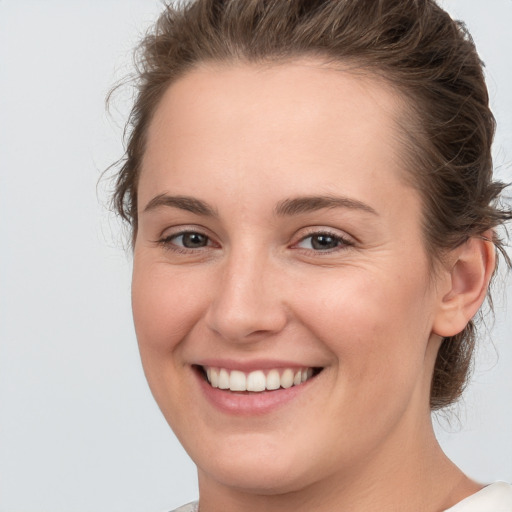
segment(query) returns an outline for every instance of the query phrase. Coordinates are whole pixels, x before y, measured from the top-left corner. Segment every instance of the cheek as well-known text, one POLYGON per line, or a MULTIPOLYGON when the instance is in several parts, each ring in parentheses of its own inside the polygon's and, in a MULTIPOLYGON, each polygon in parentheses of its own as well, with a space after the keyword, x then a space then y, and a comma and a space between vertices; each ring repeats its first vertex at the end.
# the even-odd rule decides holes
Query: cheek
POLYGON ((135 256, 132 283, 132 305, 134 321, 139 345, 142 353, 147 350, 155 351, 161 354, 172 351, 192 328, 200 316, 203 309, 204 297, 200 283, 200 277, 188 272, 186 276, 179 272, 170 272, 169 266, 164 263, 146 263, 141 257, 140 262, 135 256))
POLYGON ((333 354, 335 362, 329 370, 332 374, 330 396, 324 412, 327 419, 325 429, 333 439, 339 439, 340 453, 346 444, 362 451, 378 445, 414 403, 422 409, 428 407, 429 380, 425 362, 425 353, 429 336, 427 317, 428 305, 417 283, 399 283, 395 278, 383 278, 376 281, 345 279, 344 285, 324 290, 321 300, 309 300, 309 306, 303 305, 303 316, 308 322, 308 328, 333 354))
POLYGON ((424 293, 425 286, 421 276, 402 279, 400 272, 392 273, 389 269, 384 275, 377 276, 366 273, 349 273, 334 280, 329 280, 312 282, 307 297, 296 307, 307 326, 330 350, 337 358, 343 379, 351 379, 355 382, 370 384, 374 382, 389 380, 399 384, 400 379, 413 378, 415 372, 421 371, 426 345, 429 339, 431 318, 428 294, 424 293))
POLYGON ((186 276, 172 268, 165 262, 153 262, 135 254, 132 281, 132 310, 141 359, 147 381, 154 397, 170 425, 179 425, 187 410, 187 394, 183 387, 183 344, 201 316, 203 307, 200 283, 191 278, 190 272, 186 276))

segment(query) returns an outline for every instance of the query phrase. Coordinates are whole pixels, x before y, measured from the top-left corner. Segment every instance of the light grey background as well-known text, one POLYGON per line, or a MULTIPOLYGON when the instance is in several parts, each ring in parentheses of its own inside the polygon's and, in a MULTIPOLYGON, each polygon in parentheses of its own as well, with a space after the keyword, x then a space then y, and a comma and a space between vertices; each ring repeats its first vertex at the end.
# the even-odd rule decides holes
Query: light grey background
MULTIPOLYGON (((162 7, 158 0, 0 0, 0 512, 151 512, 166 511, 197 496, 194 468, 166 425, 150 395, 142 373, 133 332, 129 302, 130 258, 123 248, 118 222, 104 207, 106 183, 95 189, 101 171, 122 154, 121 136, 130 94, 118 95, 111 117, 106 115, 103 102, 109 88, 131 69, 131 49, 162 7)), ((476 375, 463 403, 457 408, 449 426, 445 420, 437 431, 445 449, 468 474, 482 481, 512 480, 512 320, 507 318, 504 300, 498 300, 497 321, 490 342, 480 349, 476 375)), ((512 182, 512 0, 444 0, 443 4, 470 27, 487 67, 491 99, 500 126, 494 151, 499 177, 512 182)))

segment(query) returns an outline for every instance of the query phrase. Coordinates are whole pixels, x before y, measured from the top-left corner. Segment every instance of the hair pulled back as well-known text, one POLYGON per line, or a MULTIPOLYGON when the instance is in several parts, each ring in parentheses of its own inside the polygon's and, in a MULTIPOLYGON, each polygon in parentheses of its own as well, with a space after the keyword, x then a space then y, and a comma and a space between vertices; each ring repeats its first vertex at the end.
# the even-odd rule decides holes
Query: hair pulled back
MULTIPOLYGON (((199 64, 207 62, 278 62, 305 56, 316 57, 326 62, 354 65, 357 69, 390 83, 405 99, 407 114, 403 120, 404 161, 410 183, 418 189, 423 200, 423 226, 427 252, 435 258, 463 243, 473 236, 478 236, 512 218, 510 210, 499 207, 498 199, 504 185, 492 180, 491 146, 496 123, 488 105, 488 95, 481 63, 470 36, 462 23, 455 21, 432 0, 197 0, 176 6, 168 5, 151 32, 143 40, 138 50, 137 97, 127 125, 127 149, 117 176, 113 202, 119 215, 130 224, 135 239, 137 231, 137 186, 148 126, 161 98, 171 83, 199 64)), ((431 409, 438 409, 454 402, 462 392, 471 366, 476 330, 472 320, 462 332, 443 341, 435 365, 431 393, 431 409)), ((494 234, 496 249, 504 254, 502 241, 494 234)))

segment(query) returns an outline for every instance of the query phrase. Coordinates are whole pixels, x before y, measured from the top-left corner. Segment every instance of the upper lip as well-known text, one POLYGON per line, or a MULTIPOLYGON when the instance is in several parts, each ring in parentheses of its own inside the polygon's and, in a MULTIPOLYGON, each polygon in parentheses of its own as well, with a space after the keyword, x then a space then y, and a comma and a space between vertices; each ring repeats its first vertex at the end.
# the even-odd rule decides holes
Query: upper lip
POLYGON ((265 370, 285 368, 299 369, 302 368, 315 368, 322 367, 322 365, 313 364, 288 360, 274 359, 273 360, 265 359, 246 360, 222 359, 215 358, 201 360, 194 363, 195 366, 222 368, 229 370, 237 370, 245 372, 249 372, 259 370, 265 370))

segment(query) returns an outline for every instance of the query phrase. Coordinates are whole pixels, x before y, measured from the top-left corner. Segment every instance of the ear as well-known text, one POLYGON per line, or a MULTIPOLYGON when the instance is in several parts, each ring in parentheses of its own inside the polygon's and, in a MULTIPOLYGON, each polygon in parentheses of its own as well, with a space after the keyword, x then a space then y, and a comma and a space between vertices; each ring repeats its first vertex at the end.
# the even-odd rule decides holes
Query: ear
POLYGON ((493 231, 489 230, 479 237, 473 237, 453 251, 449 256, 450 265, 447 270, 447 285, 441 293, 439 307, 434 320, 433 332, 442 337, 451 337, 462 331, 477 312, 485 299, 489 283, 496 264, 496 253, 493 241, 493 231))

